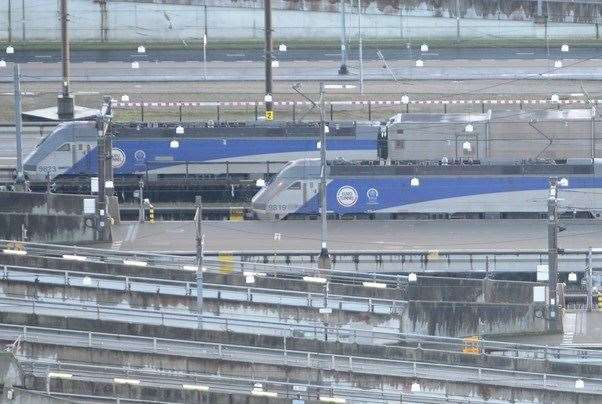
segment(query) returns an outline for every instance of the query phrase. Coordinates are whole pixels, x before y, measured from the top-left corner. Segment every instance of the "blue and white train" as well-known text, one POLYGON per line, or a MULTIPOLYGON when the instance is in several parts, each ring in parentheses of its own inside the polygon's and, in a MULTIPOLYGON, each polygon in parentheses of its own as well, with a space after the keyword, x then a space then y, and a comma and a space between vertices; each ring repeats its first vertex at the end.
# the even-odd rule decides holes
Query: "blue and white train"
MULTIPOLYGON (((227 174, 260 179, 265 174, 276 173, 290 160, 320 155, 317 145, 319 123, 160 123, 111 124, 113 149, 112 164, 115 175, 144 175, 151 180, 159 175, 186 175, 217 176, 227 174)), ((59 176, 91 176, 97 173, 97 131, 93 122, 70 122, 58 125, 35 149, 24 161, 25 174, 32 181, 41 181, 59 176)), ((380 123, 349 123, 329 124, 330 130, 327 141, 328 159, 377 160, 377 143, 381 130, 380 123)))
MULTIPOLYGON (((562 200, 560 208, 565 212, 577 212, 598 217, 602 207, 602 159, 570 159, 563 162, 477 162, 470 164, 423 163, 402 165, 366 165, 350 163, 329 163, 327 170, 327 211, 337 216, 359 216, 396 218, 407 217, 491 217, 520 217, 547 211, 550 177, 556 177, 568 180, 568 187, 561 189, 562 200)), ((318 214, 319 208, 320 160, 312 158, 298 160, 290 163, 266 186, 261 189, 252 199, 252 208, 260 218, 283 218, 318 214)))

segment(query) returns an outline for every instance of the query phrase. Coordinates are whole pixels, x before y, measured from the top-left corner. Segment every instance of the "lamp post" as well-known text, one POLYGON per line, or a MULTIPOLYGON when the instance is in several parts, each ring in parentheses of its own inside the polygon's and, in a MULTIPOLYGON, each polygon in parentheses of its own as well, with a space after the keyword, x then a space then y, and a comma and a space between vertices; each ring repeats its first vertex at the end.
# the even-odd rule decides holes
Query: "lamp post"
POLYGON ((558 178, 554 177, 549 179, 549 188, 550 194, 547 205, 548 207, 548 268, 549 302, 549 320, 553 321, 557 321, 557 288, 558 266, 558 218, 557 214, 558 190, 558 178))

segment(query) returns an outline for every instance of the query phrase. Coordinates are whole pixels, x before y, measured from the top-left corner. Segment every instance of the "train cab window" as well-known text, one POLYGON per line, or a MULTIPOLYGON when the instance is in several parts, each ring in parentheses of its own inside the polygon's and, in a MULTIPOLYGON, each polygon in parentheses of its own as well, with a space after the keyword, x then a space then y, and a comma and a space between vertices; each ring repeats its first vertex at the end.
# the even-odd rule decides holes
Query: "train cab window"
POLYGON ((289 190, 300 190, 301 188, 301 183, 300 181, 296 181, 287 188, 289 190))
POLYGON ((64 144, 57 149, 57 151, 70 151, 70 144, 68 143, 66 143, 64 144))

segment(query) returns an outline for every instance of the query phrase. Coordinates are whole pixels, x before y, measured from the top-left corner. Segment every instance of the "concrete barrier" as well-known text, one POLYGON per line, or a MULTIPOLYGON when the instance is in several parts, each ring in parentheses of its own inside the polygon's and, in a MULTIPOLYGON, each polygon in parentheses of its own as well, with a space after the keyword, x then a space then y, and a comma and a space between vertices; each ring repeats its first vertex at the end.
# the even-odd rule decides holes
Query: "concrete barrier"
POLYGON ((53 194, 26 192, 0 192, 0 238, 10 240, 23 240, 40 242, 63 243, 84 243, 95 242, 97 238, 94 221, 84 216, 83 207, 85 199, 93 198, 92 196, 80 195, 53 194))

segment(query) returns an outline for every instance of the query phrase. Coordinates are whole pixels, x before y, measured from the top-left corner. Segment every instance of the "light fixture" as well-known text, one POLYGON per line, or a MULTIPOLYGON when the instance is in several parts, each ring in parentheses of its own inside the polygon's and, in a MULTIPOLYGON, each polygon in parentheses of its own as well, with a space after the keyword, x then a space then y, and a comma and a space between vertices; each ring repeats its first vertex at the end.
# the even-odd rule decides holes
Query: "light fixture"
POLYGON ((140 267, 145 267, 149 264, 148 263, 144 261, 132 260, 124 259, 123 262, 124 265, 140 267))
POLYGON ((140 384, 140 380, 138 379, 117 378, 116 378, 114 378, 113 381, 114 383, 119 384, 138 385, 140 384))
POLYGON ((429 50, 429 48, 427 44, 422 44, 420 48, 421 52, 428 52, 429 50))
POLYGON ((247 277, 248 276, 252 276, 263 277, 267 276, 267 273, 263 272, 247 271, 243 271, 243 276, 247 277))
POLYGON ((321 148, 321 141, 317 141, 316 143, 316 147, 319 151, 321 148))
POLYGON ((287 45, 285 44, 279 44, 279 46, 278 50, 281 52, 286 52, 287 50, 287 45))
POLYGON ((369 288, 385 289, 388 286, 384 283, 376 282, 362 282, 363 286, 369 288))
POLYGON ((560 60, 556 60, 554 63, 554 67, 557 68, 561 68, 562 66, 562 61, 560 60))
POLYGON ((87 259, 87 257, 73 254, 64 254, 63 253, 62 258, 66 260, 81 261, 86 261, 87 259))
POLYGON ((175 133, 178 135, 183 135, 185 132, 184 127, 183 127, 180 125, 178 125, 175 130, 175 133))
POLYGON ((251 395, 261 397, 265 397, 274 398, 278 396, 278 392, 267 391, 260 388, 253 388, 251 391, 251 395))
POLYGON ((14 54, 15 50, 14 51, 14 47, 9 45, 10 46, 7 46, 5 50, 6 54, 14 54))
POLYGON ((71 379, 73 376, 73 374, 61 372, 49 372, 47 376, 48 376, 48 378, 67 379, 71 379))
POLYGON ((401 98, 401 102, 404 104, 409 104, 410 100, 408 95, 403 95, 401 98))
POLYGON ((277 60, 273 60, 271 61, 271 65, 273 68, 277 68, 281 65, 279 65, 279 61, 277 60))
POLYGON ((577 274, 574 272, 572 272, 568 274, 568 281, 571 282, 577 282, 577 274))
POLYGON ((575 382, 575 388, 578 389, 583 389, 584 387, 584 381, 581 379, 577 379, 575 382))
POLYGON ((323 284, 327 282, 327 279, 322 277, 306 276, 302 277, 303 281, 311 283, 318 283, 323 284))
POLYGON ((424 66, 424 62, 423 61, 419 59, 420 60, 416 60, 415 65, 417 67, 422 67, 424 66))
POLYGON ((5 60, 1 60, 0 58, 0 68, 3 68, 7 66, 6 62, 5 60))
POLYGON ((558 183, 560 187, 568 187, 569 185, 569 180, 566 178, 561 178, 558 183))
POLYGON ((411 282, 415 282, 417 281, 417 277, 416 273, 410 273, 408 276, 408 281, 411 282))
POLYGON ((130 97, 129 96, 124 94, 124 95, 121 96, 121 102, 128 102, 130 101, 130 97))
POLYGON ((257 179, 255 184, 257 188, 258 187, 262 188, 266 186, 266 181, 262 178, 258 178, 260 179, 257 179))
POLYGON ((558 94, 552 94, 550 100, 553 102, 560 102, 560 98, 558 94))
POLYGON ((170 147, 171 149, 175 149, 179 148, 180 144, 179 140, 176 139, 172 139, 170 142, 170 147))
POLYGON ((27 255, 27 251, 23 250, 7 249, 3 249, 3 253, 9 255, 21 255, 19 256, 27 255))
POLYGON ((205 33, 203 36, 203 45, 206 46, 207 44, 207 36, 205 33))
POLYGON ((561 47, 561 52, 569 52, 569 45, 567 44, 563 44, 561 47))
POLYGON ((419 392, 421 391, 421 387, 419 383, 415 382, 413 382, 411 386, 411 392, 419 392))
POLYGON ((474 126, 470 123, 468 123, 465 127, 465 132, 470 133, 472 133, 474 130, 474 126))
POLYGON ((87 276, 85 276, 82 280, 82 285, 86 286, 90 286, 92 284, 92 280, 91 277, 87 276))
POLYGON ((209 390, 209 386, 202 385, 182 384, 182 388, 183 390, 196 391, 200 391, 205 392, 209 390))
POLYGON ((324 89, 351 89, 356 88, 356 86, 351 84, 325 84, 324 87, 324 89))
POLYGON ((272 102, 273 100, 273 98, 271 94, 266 94, 264 97, 264 102, 272 102))
POLYGON ((472 146, 470 142, 468 141, 464 141, 462 147, 465 152, 470 152, 472 148, 472 146))
POLYGON ((139 67, 139 62, 135 61, 131 63, 131 68, 134 69, 138 69, 139 67))
POLYGON ((337 404, 344 404, 346 403, 346 399, 341 397, 337 397, 331 396, 333 397, 325 396, 320 396, 319 399, 320 402, 330 403, 337 404))
POLYGON ((412 177, 410 181, 410 186, 413 187, 418 187, 420 184, 420 180, 416 177, 412 177))
POLYGON ((326 125, 324 127, 324 133, 326 134, 330 133, 329 127, 330 126, 326 125))
POLYGON ((140 45, 139 47, 138 45, 137 52, 140 53, 141 53, 141 54, 146 52, 146 50, 144 46, 140 45))
MULTIPOLYGON (((193 272, 197 272, 199 267, 195 265, 183 265, 182 268, 184 270, 193 272)), ((202 267, 202 272, 206 272, 207 270, 207 268, 206 267, 202 267)))

